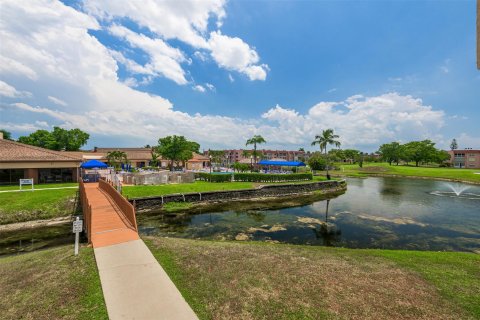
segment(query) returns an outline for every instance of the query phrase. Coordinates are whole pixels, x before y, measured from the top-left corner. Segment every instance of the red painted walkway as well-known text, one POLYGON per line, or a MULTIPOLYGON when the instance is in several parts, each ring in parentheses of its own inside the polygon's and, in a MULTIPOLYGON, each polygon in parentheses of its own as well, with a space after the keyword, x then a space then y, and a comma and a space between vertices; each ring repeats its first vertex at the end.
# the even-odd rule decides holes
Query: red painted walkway
POLYGON ((85 189, 86 195, 91 206, 92 211, 91 238, 91 242, 94 248, 97 248, 117 244, 140 239, 135 229, 108 195, 98 187, 98 183, 85 183, 85 189))

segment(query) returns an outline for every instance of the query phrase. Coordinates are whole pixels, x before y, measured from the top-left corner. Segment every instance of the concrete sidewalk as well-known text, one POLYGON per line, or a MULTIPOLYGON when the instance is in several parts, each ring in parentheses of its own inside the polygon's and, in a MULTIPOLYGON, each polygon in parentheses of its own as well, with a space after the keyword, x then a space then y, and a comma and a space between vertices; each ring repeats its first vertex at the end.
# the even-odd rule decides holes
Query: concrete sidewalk
POLYGON ((189 319, 198 319, 197 317, 163 269, 142 240, 136 240, 113 245, 96 248, 94 250, 109 318, 114 319, 173 319, 178 320, 189 319))

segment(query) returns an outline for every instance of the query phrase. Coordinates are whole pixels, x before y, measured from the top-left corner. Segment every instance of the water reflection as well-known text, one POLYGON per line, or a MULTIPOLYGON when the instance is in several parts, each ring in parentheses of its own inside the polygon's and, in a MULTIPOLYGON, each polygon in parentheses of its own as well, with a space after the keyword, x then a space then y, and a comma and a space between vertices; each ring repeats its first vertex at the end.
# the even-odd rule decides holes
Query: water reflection
MULTIPOLYGON (((279 208, 271 208, 261 203, 223 204, 217 205, 213 211, 192 215, 187 214, 172 216, 155 215, 142 217, 139 221, 142 233, 169 236, 200 239, 250 240, 361 248, 387 248, 429 250, 447 250, 470 251, 480 250, 480 225, 479 200, 435 196, 429 193, 436 191, 449 191, 444 183, 430 180, 391 178, 348 179, 348 192, 333 199, 304 198, 296 203, 288 200, 293 207, 283 208, 279 202, 275 204, 279 208)), ((480 195, 480 186, 471 186, 467 192, 480 195)))

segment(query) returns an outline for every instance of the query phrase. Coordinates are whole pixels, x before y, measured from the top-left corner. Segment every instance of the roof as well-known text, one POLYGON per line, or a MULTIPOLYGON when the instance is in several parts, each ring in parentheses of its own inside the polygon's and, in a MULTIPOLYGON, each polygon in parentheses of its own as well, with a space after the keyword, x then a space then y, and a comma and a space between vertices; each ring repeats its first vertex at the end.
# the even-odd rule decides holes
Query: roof
POLYGON ((283 166, 305 166, 305 163, 297 161, 274 161, 266 160, 262 160, 257 164, 262 165, 283 166))
POLYGON ((9 140, 4 139, 0 139, 0 162, 34 162, 49 161, 53 162, 58 161, 64 162, 68 161, 81 162, 80 158, 69 155, 64 154, 63 152, 55 151, 39 147, 29 145, 9 140))
POLYGON ((193 152, 192 158, 189 160, 187 161, 192 162, 199 162, 210 161, 210 158, 207 156, 201 155, 197 153, 193 152))

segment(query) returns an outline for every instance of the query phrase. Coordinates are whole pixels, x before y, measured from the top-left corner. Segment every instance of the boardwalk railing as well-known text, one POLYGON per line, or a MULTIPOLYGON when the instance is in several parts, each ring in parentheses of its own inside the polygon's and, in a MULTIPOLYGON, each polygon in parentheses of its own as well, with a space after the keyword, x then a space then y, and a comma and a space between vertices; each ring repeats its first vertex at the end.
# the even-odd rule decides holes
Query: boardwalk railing
POLYGON ((91 237, 92 211, 91 206, 88 201, 88 199, 86 195, 85 188, 83 181, 80 178, 79 189, 80 198, 82 209, 83 215, 85 223, 85 230, 88 240, 89 244, 91 241, 91 237))
POLYGON ((136 220, 135 209, 133 205, 126 199, 110 184, 101 178, 99 181, 99 188, 109 195, 112 200, 114 201, 117 206, 122 212, 127 219, 135 230, 138 231, 137 226, 136 220))

